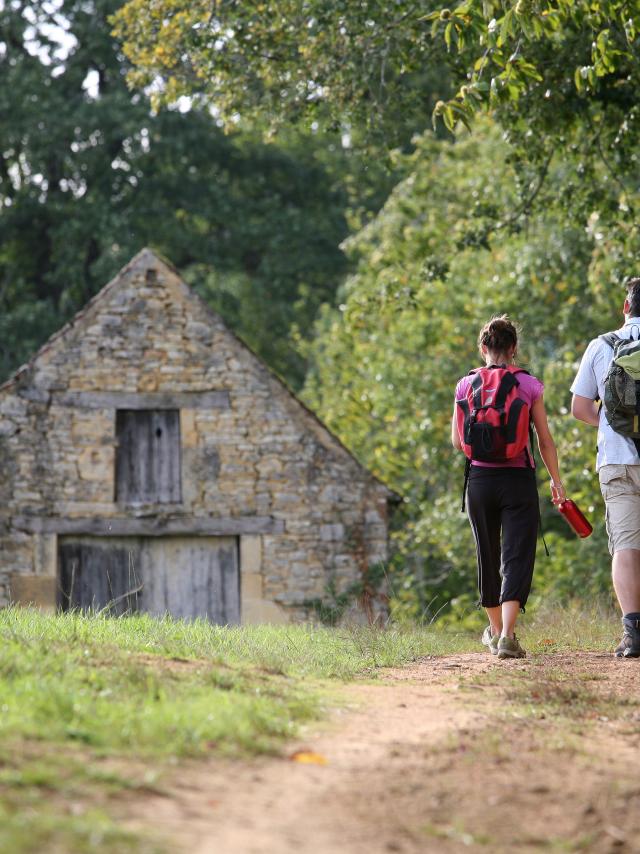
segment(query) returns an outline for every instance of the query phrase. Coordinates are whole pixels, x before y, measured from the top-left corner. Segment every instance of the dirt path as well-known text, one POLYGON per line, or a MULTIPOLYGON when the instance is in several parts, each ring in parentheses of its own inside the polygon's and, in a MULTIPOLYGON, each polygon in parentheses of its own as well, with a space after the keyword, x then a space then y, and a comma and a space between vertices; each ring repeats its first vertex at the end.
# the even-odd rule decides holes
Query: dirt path
POLYGON ((290 751, 311 751, 326 759, 326 765, 302 764, 289 758, 243 762, 214 760, 183 765, 164 797, 150 796, 128 808, 128 823, 135 828, 152 827, 171 842, 170 850, 211 854, 318 854, 380 852, 457 852, 462 850, 640 852, 640 702, 640 661, 619 662, 606 655, 548 656, 504 663, 485 655, 468 654, 426 660, 406 668, 386 672, 376 684, 356 685, 345 690, 350 705, 334 713, 329 724, 308 732, 290 751))

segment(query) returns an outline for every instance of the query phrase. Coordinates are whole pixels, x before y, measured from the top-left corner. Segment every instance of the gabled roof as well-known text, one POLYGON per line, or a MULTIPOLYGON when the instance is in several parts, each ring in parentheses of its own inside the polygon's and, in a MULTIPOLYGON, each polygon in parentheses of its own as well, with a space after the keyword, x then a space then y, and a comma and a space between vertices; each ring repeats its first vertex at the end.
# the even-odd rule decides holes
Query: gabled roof
POLYGON ((299 407, 347 454, 352 458, 363 472, 386 489, 391 500, 402 500, 400 496, 369 471, 332 431, 322 421, 293 391, 282 377, 263 361, 259 355, 237 334, 229 328, 220 315, 216 312, 184 282, 179 272, 171 263, 149 248, 144 248, 131 259, 108 284, 103 287, 76 315, 42 345, 28 362, 16 370, 13 375, 0 386, 0 393, 10 390, 28 377, 41 357, 57 346, 65 347, 65 339, 80 329, 94 307, 104 300, 114 291, 128 282, 132 274, 141 269, 165 270, 178 279, 181 287, 189 298, 198 304, 200 308, 214 323, 223 327, 226 333, 234 339, 270 376, 295 403, 299 407))

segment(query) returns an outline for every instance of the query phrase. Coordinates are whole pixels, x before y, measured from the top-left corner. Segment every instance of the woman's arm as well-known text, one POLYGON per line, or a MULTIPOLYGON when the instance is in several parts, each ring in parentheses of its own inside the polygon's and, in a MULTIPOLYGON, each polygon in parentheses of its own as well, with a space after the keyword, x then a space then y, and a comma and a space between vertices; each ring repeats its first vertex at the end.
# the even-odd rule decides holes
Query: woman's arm
POLYGON ((462 446, 458 432, 457 426, 456 407, 457 405, 454 401, 454 407, 452 420, 451 427, 451 441, 454 448, 458 450, 462 450, 462 446))
POLYGON ((550 432, 547 416, 542 395, 534 403, 531 410, 532 419, 536 431, 540 453, 551 478, 551 484, 552 500, 554 504, 558 505, 566 499, 565 489, 561 481, 556 447, 550 432))

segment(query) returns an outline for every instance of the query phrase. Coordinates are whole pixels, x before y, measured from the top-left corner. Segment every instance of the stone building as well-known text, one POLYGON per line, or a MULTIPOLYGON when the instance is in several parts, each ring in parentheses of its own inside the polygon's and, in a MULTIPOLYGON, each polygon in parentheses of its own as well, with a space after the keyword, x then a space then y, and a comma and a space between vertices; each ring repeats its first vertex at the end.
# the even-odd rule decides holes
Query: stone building
POLYGON ((281 622, 309 616, 312 602, 326 599, 329 590, 361 589, 371 567, 386 559, 388 506, 396 496, 366 470, 292 393, 152 251, 145 249, 0 389, 0 602, 33 602, 42 606, 107 608, 114 614, 130 609, 188 617, 205 616, 217 623, 281 622))

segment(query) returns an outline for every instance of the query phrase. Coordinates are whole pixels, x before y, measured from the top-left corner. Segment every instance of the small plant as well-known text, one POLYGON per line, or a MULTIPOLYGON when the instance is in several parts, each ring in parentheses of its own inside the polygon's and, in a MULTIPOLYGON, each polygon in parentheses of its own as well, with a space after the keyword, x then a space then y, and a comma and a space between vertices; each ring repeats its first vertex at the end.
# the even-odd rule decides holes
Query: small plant
POLYGON ((331 578, 326 584, 324 597, 305 600, 302 605, 311 611, 323 626, 334 627, 338 625, 348 609, 358 601, 363 594, 363 585, 361 581, 355 582, 340 594, 337 590, 335 578, 331 578))

